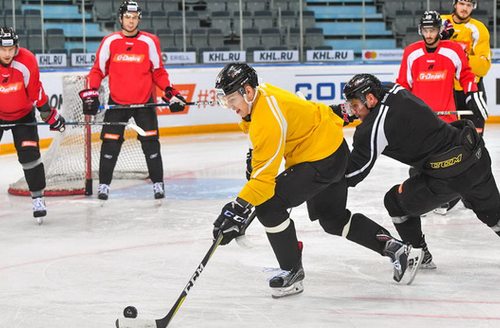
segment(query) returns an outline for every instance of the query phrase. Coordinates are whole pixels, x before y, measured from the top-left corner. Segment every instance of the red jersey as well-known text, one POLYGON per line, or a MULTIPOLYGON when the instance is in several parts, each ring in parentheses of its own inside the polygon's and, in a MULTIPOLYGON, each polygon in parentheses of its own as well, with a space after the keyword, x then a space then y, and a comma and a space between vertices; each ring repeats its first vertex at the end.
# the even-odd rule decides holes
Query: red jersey
POLYGON ((162 90, 171 85, 166 71, 163 66, 161 55, 159 39, 155 35, 141 31, 134 37, 125 37, 122 32, 115 32, 105 37, 102 41, 96 55, 96 59, 94 65, 87 78, 87 89, 99 89, 102 79, 109 74, 109 86, 112 99, 119 104, 125 105, 139 103, 145 103, 150 99, 153 88, 153 82, 162 90))
POLYGON ((31 52, 24 48, 19 48, 19 51, 10 64, 5 67, 0 64, 0 119, 10 121, 18 120, 26 115, 33 110, 33 106, 40 107, 47 103, 48 99, 40 81, 40 74, 36 58, 31 52))
MULTIPOLYGON (((477 86, 475 82, 475 76, 472 72, 465 53, 461 47, 457 43, 445 40, 441 40, 438 46, 433 53, 429 53, 426 48, 425 42, 422 40, 414 43, 405 48, 403 58, 399 72, 399 76, 396 82, 410 91, 415 95, 420 98, 435 111, 456 111, 454 96, 454 78, 458 80, 465 93, 472 91, 477 91, 477 86)), ((452 122, 457 120, 457 115, 444 115, 440 118, 447 122, 452 122)))

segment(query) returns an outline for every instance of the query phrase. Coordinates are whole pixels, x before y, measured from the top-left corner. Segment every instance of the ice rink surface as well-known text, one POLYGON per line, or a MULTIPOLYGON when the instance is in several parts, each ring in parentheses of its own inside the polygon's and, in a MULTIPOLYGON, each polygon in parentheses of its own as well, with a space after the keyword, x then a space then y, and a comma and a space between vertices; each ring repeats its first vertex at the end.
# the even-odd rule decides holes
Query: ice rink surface
MULTIPOLYGON (((127 305, 135 305, 139 311, 139 319, 162 318, 171 308, 211 244, 212 223, 223 205, 235 197, 243 185, 247 142, 243 133, 170 137, 161 139, 167 197, 160 207, 154 203, 151 183, 147 181, 112 181, 110 198, 102 208, 96 196, 47 197, 49 215, 40 227, 32 216, 31 198, 7 195, 8 184, 23 176, 15 155, 0 156, 0 327, 97 328, 111 327, 127 305)), ((266 278, 273 274, 262 269, 278 266, 260 223, 255 221, 246 233, 254 248, 245 251, 234 242, 217 250, 169 327, 399 327, 500 327, 500 239, 460 203, 446 217, 431 213, 422 219, 429 246, 438 268, 419 272, 412 286, 399 285, 392 280, 392 267, 388 259, 341 238, 324 233, 317 222, 309 222, 304 205, 291 211, 300 238, 305 244, 303 259, 306 274, 304 294, 278 300, 272 299, 266 278)), ((408 170, 406 166, 382 156, 369 177, 349 193, 349 208, 354 212, 361 212, 395 233, 392 223, 383 206, 383 196, 388 189, 406 179, 408 170)), ((485 141, 493 159, 495 176, 500 180, 500 125, 487 125, 485 141)), ((351 145, 353 129, 346 129, 346 137, 351 145)))

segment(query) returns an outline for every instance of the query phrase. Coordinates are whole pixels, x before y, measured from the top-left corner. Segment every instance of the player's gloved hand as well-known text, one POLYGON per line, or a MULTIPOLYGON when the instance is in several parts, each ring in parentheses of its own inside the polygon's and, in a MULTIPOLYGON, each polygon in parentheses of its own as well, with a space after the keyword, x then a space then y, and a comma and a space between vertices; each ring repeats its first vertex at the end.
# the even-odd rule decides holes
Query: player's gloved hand
POLYGON ((253 149, 249 148, 247 155, 246 162, 246 179, 249 180, 250 180, 252 172, 253 172, 252 161, 252 155, 253 149))
POLYGON ((448 40, 453 36, 454 32, 455 31, 452 23, 447 19, 443 21, 443 30, 440 35, 442 40, 448 40))
POLYGON ((46 123, 50 124, 50 130, 52 131, 56 131, 63 132, 65 129, 65 121, 64 117, 62 117, 55 108, 50 108, 50 110, 48 110, 40 111, 40 115, 43 121, 46 123))
POLYGON ((482 91, 472 91, 466 94, 466 102, 467 106, 476 116, 481 118, 482 117, 485 121, 488 117, 488 111, 486 103, 484 100, 483 96, 482 91))
POLYGON ((85 89, 87 90, 82 90, 79 94, 80 98, 82 99, 83 105, 83 114, 86 115, 96 115, 98 110, 99 105, 100 107, 99 95, 99 91, 94 89, 85 89))
POLYGON ((174 112, 179 112, 183 111, 186 105, 186 101, 179 92, 175 89, 169 86, 165 88, 165 94, 162 98, 164 101, 170 103, 169 107, 171 112, 176 113, 174 112))
POLYGON ((339 105, 332 104, 330 107, 334 113, 344 120, 344 126, 348 124, 353 122, 356 117, 353 115, 349 115, 346 108, 345 109, 345 104, 337 104, 339 105))
POLYGON ((246 221, 251 213, 252 205, 242 199, 238 198, 236 200, 229 203, 224 206, 219 216, 214 223, 213 234, 214 238, 218 237, 219 232, 222 232, 223 236, 221 243, 222 246, 227 244, 236 237, 240 235, 240 232, 246 221))

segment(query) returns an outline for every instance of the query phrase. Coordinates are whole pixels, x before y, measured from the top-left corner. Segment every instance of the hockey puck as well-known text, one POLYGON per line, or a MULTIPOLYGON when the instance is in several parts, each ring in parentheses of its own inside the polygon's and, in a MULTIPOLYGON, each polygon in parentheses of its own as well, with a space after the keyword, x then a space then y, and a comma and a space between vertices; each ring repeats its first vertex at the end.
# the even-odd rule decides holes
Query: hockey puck
POLYGON ((125 318, 136 318, 138 314, 138 313, 137 309, 133 306, 128 306, 124 309, 123 314, 125 318))

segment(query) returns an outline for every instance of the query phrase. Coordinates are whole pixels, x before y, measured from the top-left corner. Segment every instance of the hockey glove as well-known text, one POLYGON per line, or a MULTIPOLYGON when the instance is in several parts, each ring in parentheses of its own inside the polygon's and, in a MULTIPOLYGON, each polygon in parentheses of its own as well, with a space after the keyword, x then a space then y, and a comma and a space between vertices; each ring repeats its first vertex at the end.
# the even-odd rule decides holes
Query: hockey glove
POLYGON ((452 23, 447 19, 443 21, 443 30, 440 35, 441 39, 444 40, 448 40, 453 36, 454 32, 455 31, 452 23))
POLYGON ((186 101, 180 94, 177 90, 169 86, 165 90, 165 94, 162 98, 164 101, 170 103, 169 107, 171 112, 176 113, 174 112, 179 112, 183 111, 186 105, 186 101))
POLYGON ((486 103, 483 97, 482 91, 472 91, 466 94, 466 103, 468 108, 473 112, 475 116, 479 118, 483 118, 485 121, 488 117, 488 111, 486 103))
POLYGON ((83 114, 86 115, 96 115, 100 104, 99 97, 99 91, 94 89, 87 89, 80 92, 79 95, 82 100, 83 104, 83 114))
POLYGON ((350 124, 348 123, 352 123, 356 117, 352 115, 351 114, 350 116, 345 107, 345 104, 338 104, 340 105, 331 104, 330 107, 334 113, 344 120, 344 126, 350 124))
POLYGON ((225 245, 227 244, 236 237, 240 235, 240 232, 249 216, 251 212, 252 205, 239 198, 236 199, 236 200, 225 205, 222 210, 220 215, 213 224, 214 225, 213 234, 214 238, 217 238, 219 233, 222 232, 223 238, 220 245, 225 245))
POLYGON ((253 172, 252 161, 252 155, 253 149, 249 148, 249 150, 247 154, 246 163, 246 179, 249 180, 250 180, 252 172, 253 172))
POLYGON ((50 130, 52 131, 56 131, 63 132, 65 129, 65 121, 64 117, 62 117, 55 108, 50 108, 50 110, 46 110, 40 111, 40 115, 43 121, 46 123, 50 124, 50 130))

